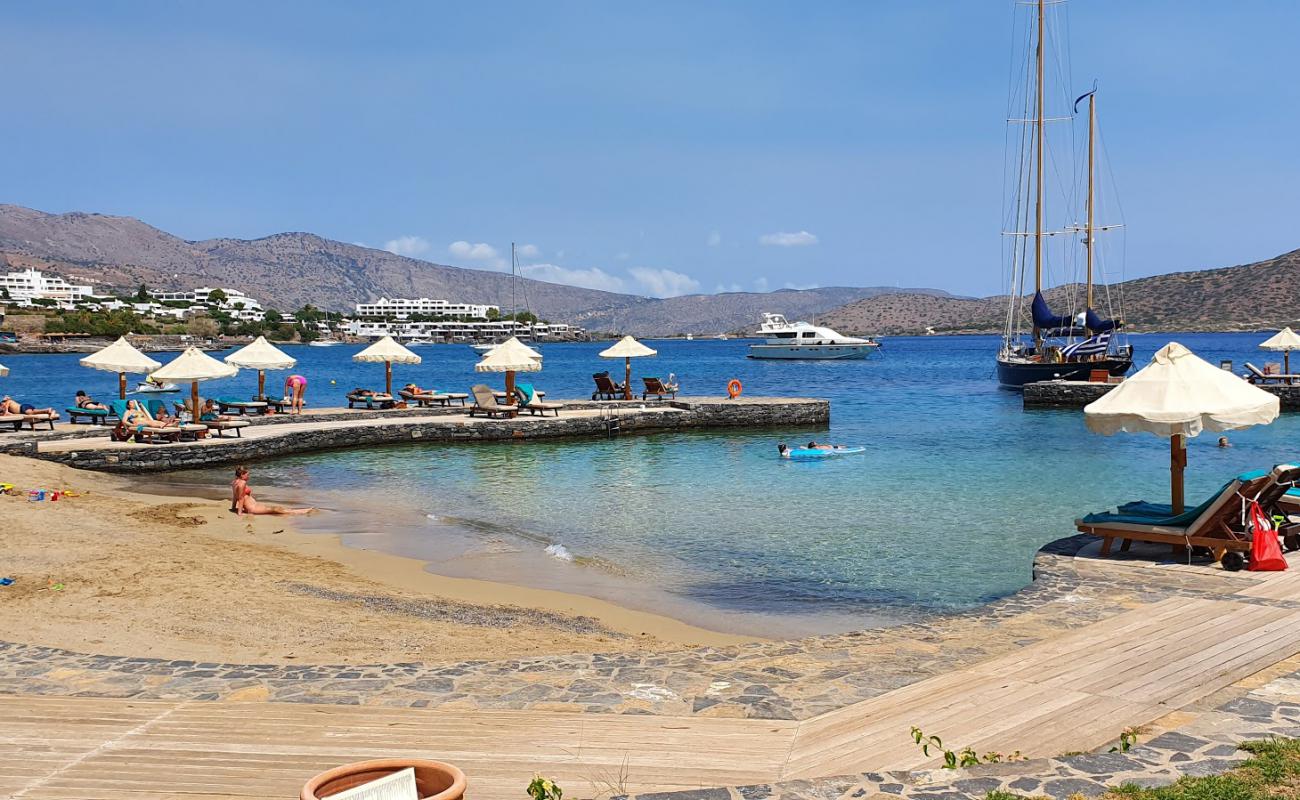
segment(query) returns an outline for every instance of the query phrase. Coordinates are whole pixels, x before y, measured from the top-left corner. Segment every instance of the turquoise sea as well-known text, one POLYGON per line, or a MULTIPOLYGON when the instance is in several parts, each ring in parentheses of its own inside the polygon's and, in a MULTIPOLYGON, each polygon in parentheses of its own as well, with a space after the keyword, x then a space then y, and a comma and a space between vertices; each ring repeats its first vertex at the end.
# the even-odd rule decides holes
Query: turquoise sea
MULTIPOLYGON (((254 465, 255 483, 276 500, 314 503, 330 509, 309 522, 317 530, 342 531, 348 544, 419 556, 438 574, 489 578, 598 596, 719 629, 785 635, 886 624, 935 609, 964 608, 1012 593, 1029 582, 1032 554, 1047 541, 1072 534, 1074 517, 1128 500, 1167 497, 1167 443, 1146 435, 1099 436, 1086 431, 1080 411, 1023 411, 1019 395, 998 389, 993 379, 994 337, 887 338, 880 357, 862 362, 777 362, 746 359, 747 341, 651 341, 659 356, 634 362, 634 376, 675 373, 688 394, 722 394, 728 378, 740 378, 747 394, 825 396, 833 401, 830 432, 792 429, 627 436, 613 440, 450 445, 418 444, 296 457, 254 465), (776 443, 813 439, 865 445, 865 454, 821 462, 794 463, 777 459, 776 443)), ((1230 434, 1235 447, 1220 450, 1209 434, 1189 443, 1188 497, 1210 491, 1236 472, 1300 458, 1300 415, 1286 415, 1271 426, 1230 434)), ((12 372, 0 389, 24 401, 64 407, 78 387, 105 397, 115 391, 116 376, 79 368, 76 356, 3 356, 12 372)), ((347 388, 381 383, 383 366, 353 364, 353 347, 289 347, 309 381, 307 400, 317 406, 340 404, 347 388)), ((532 379, 553 398, 590 396, 592 371, 623 366, 595 356, 605 344, 544 344, 545 368, 532 379)), ((1276 360, 1255 347, 1265 334, 1165 334, 1132 336, 1140 365, 1169 340, 1178 340, 1213 363, 1276 360)), ((462 344, 422 347, 423 365, 395 368, 395 381, 463 391, 476 380, 472 350, 462 344)), ((257 373, 248 372, 204 389, 213 396, 250 394, 257 373)), ((179 483, 221 485, 227 478, 225 469, 165 477, 179 483)))

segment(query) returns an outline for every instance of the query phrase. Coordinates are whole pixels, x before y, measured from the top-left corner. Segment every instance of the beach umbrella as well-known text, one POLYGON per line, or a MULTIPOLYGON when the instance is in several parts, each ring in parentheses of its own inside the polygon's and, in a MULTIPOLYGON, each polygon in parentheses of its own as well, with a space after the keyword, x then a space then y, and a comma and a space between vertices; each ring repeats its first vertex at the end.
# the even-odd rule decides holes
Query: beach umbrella
POLYGON ((8 368, 1 364, 0 365, 0 377, 4 377, 8 376, 9 372, 8 368))
POLYGON ((238 367, 258 370, 258 387, 257 398, 260 400, 265 398, 265 371, 289 369, 296 365, 296 360, 284 353, 266 340, 264 336, 258 336, 252 343, 225 357, 225 361, 238 367))
POLYGON ((475 372, 504 372, 506 376, 506 386, 507 402, 513 402, 515 372, 533 372, 542 370, 542 355, 537 351, 525 345, 514 336, 488 352, 481 361, 475 365, 475 372))
POLYGON ((126 373, 141 373, 148 374, 160 368, 161 364, 141 352, 129 343, 124 336, 114 342, 80 361, 81 366, 94 369, 119 373, 119 399, 126 399, 126 373))
MULTIPOLYGON (((1274 351, 1282 351, 1284 355, 1284 373, 1290 376, 1289 361, 1289 354, 1292 349, 1300 349, 1300 337, 1290 327, 1286 327, 1260 344, 1259 348, 1274 351)), ((1290 382, 1289 376, 1286 381, 1290 382)))
POLYGON ((231 377, 238 373, 238 366, 219 361, 196 347, 191 346, 175 359, 149 375, 157 382, 188 382, 192 383, 191 406, 195 421, 200 413, 199 404, 199 382, 209 380, 231 377))
POLYGON ((390 336, 385 336, 353 356, 353 360, 358 362, 377 363, 383 362, 385 366, 385 394, 392 395, 392 363, 415 364, 421 363, 421 357, 397 342, 390 336))
POLYGON ((625 400, 632 400, 632 392, 630 378, 631 372, 630 361, 634 357, 656 356, 657 351, 646 346, 639 342, 628 334, 612 346, 600 352, 599 356, 603 358, 625 358, 625 400))
POLYGON ((1119 432, 1145 432, 1171 439, 1171 501, 1175 515, 1184 512, 1183 475, 1186 465, 1186 438, 1197 436, 1203 431, 1219 432, 1271 423, 1279 415, 1279 398, 1203 360, 1178 343, 1171 342, 1155 354, 1151 363, 1084 408, 1086 425, 1094 432, 1109 435, 1119 432))

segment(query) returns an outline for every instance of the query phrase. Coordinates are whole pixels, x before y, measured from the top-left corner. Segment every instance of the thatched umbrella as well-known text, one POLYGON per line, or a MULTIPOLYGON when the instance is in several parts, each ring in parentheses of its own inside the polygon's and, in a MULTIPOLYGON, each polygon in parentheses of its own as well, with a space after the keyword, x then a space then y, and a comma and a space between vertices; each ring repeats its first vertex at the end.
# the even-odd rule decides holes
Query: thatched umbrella
POLYGON ((631 373, 630 361, 634 357, 656 356, 657 351, 644 345, 628 334, 612 346, 600 352, 599 356, 603 358, 625 358, 625 365, 624 400, 632 400, 631 373))
POLYGON ((80 361, 81 366, 104 371, 116 372, 119 377, 119 397, 124 400, 126 396, 126 373, 139 373, 148 374, 160 368, 161 364, 141 352, 129 343, 124 336, 114 342, 80 361))
POLYGON ((191 346, 175 359, 151 374, 151 378, 159 382, 188 382, 192 383, 191 408, 194 420, 197 421, 201 410, 199 404, 199 382, 216 379, 231 377, 238 373, 238 366, 219 361, 196 347, 191 346))
POLYGON ((1183 480, 1186 463, 1186 438, 1197 436, 1204 430, 1218 432, 1271 423, 1279 414, 1279 398, 1205 361, 1175 341, 1155 353, 1151 363, 1084 409, 1086 424, 1090 430, 1107 435, 1119 432, 1146 432, 1171 439, 1171 501, 1174 515, 1184 512, 1183 480))
POLYGON ((266 340, 264 336, 258 336, 253 342, 223 358, 226 362, 240 367, 258 370, 258 383, 257 400, 265 400, 265 371, 291 369, 297 361, 283 352, 266 340))
MULTIPOLYGON (((1300 349, 1300 337, 1289 327, 1285 327, 1276 334, 1263 342, 1258 346, 1262 349, 1284 352, 1284 373, 1290 376, 1289 361, 1289 354, 1292 349, 1300 349)), ((1290 383, 1292 379, 1288 377, 1286 382, 1290 383)))
POLYGON ((513 402, 515 377, 515 372, 533 372, 542 370, 541 353, 525 345, 516 337, 512 337, 488 352, 481 361, 475 365, 475 372, 504 372, 506 377, 505 389, 508 402, 513 402))
POLYGON ((397 342, 390 336, 385 336, 352 357, 354 361, 372 363, 384 362, 385 366, 385 394, 392 396, 392 363, 415 364, 421 363, 421 357, 397 342))

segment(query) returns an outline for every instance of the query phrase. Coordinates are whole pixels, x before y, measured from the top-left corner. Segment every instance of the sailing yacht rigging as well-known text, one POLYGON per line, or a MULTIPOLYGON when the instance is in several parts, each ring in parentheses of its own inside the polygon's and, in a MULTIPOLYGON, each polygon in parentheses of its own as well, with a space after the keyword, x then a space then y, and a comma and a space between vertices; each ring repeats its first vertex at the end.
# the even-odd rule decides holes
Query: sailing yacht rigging
MULTIPOLYGON (((1096 89, 1076 99, 1073 113, 1086 97, 1088 101, 1088 145, 1086 223, 1059 231, 1045 231, 1044 177, 1046 134, 1045 90, 1046 8, 1063 0, 1035 0, 1035 37, 1034 60, 1027 82, 1033 93, 1033 117, 1008 120, 1013 124, 1032 124, 1032 142, 1028 153, 1021 152, 1019 166, 1032 165, 1033 230, 1022 229, 1031 205, 1016 197, 1015 229, 1005 232, 1014 239, 1011 250, 1011 288, 1006 326, 997 358, 997 374, 1000 385, 1017 389, 1028 383, 1053 379, 1083 380, 1099 369, 1114 377, 1125 374, 1132 366, 1132 347, 1120 341, 1119 331, 1123 322, 1102 318, 1095 309, 1094 251, 1097 233, 1117 227, 1095 225, 1096 89), (1053 311, 1044 295, 1044 246, 1046 238, 1067 233, 1082 233, 1086 257, 1085 311, 1060 315, 1053 311), (1022 298, 1026 256, 1022 242, 1031 238, 1033 245, 1034 294, 1029 307, 1029 320, 1024 319, 1022 298), (1022 326, 1030 322, 1031 332, 1027 336, 1022 326)), ((1017 178, 1017 193, 1027 187, 1017 178)))

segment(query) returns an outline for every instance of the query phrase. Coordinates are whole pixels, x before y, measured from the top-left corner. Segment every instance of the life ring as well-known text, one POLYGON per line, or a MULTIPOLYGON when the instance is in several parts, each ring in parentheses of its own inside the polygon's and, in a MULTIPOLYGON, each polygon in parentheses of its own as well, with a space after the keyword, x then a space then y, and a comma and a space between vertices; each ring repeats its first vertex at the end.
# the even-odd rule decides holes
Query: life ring
POLYGON ((743 384, 737 379, 731 379, 727 385, 727 391, 730 398, 734 399, 740 396, 743 390, 743 384))

